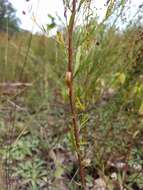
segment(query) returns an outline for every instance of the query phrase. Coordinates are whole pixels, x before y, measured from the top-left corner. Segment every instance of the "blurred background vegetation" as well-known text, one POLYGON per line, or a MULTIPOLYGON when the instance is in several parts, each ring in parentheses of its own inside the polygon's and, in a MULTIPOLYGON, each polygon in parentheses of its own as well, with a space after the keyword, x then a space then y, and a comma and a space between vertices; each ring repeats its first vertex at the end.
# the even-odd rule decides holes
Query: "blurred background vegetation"
MULTIPOLYGON (((47 31, 43 31, 39 34, 33 34, 29 31, 25 31, 19 28, 19 21, 15 15, 15 11, 11 4, 3 0, 0 3, 0 169, 0 190, 6 190, 10 189, 15 190, 19 189, 24 190, 53 190, 80 189, 79 179, 77 175, 78 167, 73 151, 74 147, 74 139, 71 130, 71 123, 67 90, 65 82, 65 75, 67 67, 66 36, 66 29, 59 30, 54 36, 48 37, 48 31, 55 27, 55 23, 47 25, 47 31)), ((143 133, 143 28, 141 20, 142 6, 141 4, 138 10, 138 16, 131 22, 126 23, 124 29, 119 29, 117 19, 121 19, 120 26, 123 22, 122 17, 124 13, 123 8, 120 15, 115 16, 118 7, 111 13, 106 15, 107 19, 99 24, 96 17, 91 18, 87 23, 76 27, 74 34, 75 55, 74 78, 74 83, 76 106, 81 137, 81 144, 84 154, 86 173, 87 186, 93 190, 97 189, 97 180, 102 180, 102 186, 106 182, 104 189, 139 189, 143 189, 143 141, 142 137, 143 133)))

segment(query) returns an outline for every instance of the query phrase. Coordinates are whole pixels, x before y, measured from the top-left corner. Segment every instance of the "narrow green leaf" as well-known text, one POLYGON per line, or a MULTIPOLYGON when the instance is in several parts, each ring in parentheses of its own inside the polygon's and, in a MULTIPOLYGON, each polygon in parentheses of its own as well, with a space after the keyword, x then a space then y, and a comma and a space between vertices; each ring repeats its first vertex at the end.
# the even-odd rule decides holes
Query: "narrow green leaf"
POLYGON ((81 46, 79 46, 77 50, 76 57, 76 59, 74 69, 74 76, 76 74, 79 69, 80 65, 81 53, 81 46))

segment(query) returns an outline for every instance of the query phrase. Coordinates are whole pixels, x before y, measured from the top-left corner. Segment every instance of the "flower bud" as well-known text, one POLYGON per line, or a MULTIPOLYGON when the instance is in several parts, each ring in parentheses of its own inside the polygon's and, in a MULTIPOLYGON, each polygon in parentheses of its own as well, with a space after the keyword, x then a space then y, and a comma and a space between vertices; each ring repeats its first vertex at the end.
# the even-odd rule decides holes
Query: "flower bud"
POLYGON ((72 77, 71 72, 66 72, 66 83, 68 87, 72 84, 71 83, 72 77))

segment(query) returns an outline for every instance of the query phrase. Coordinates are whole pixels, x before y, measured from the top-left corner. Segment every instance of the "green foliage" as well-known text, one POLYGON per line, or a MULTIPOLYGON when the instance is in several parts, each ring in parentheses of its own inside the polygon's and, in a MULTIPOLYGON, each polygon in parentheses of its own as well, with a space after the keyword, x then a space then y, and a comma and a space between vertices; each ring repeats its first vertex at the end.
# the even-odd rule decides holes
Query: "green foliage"
POLYGON ((7 0, 1 0, 0 3, 0 31, 5 31, 9 30, 10 33, 12 33, 19 30, 19 20, 16 16, 15 14, 16 12, 11 3, 7 0))
POLYGON ((41 159, 35 158, 34 159, 26 161, 23 163, 18 164, 17 168, 15 168, 14 174, 15 176, 19 176, 22 180, 24 185, 29 186, 27 187, 31 190, 38 190, 40 186, 41 182, 45 177, 46 180, 47 173, 46 169, 44 167, 44 163, 41 159))
MULTIPOLYGON (((1 145, 0 154, 3 162, 8 157, 10 164, 10 170, 13 174, 13 180, 18 179, 21 185, 19 188, 35 190, 49 186, 54 189, 58 180, 63 180, 66 184, 70 184, 68 189, 79 189, 80 185, 77 176, 73 179, 75 173, 78 168, 76 161, 68 152, 75 150, 75 142, 73 131, 69 134, 64 128, 71 125, 71 119, 68 107, 68 98, 65 81, 65 74, 67 66, 66 33, 66 29, 63 29, 54 36, 50 38, 43 35, 33 34, 30 49, 28 46, 30 33, 26 32, 22 32, 14 36, 7 43, 7 36, 4 32, 0 34, 0 82, 17 82, 17 81, 30 83, 33 85, 21 90, 21 94, 7 95, 3 94, 4 89, 0 87, 1 100, 0 101, 0 141, 1 145), (58 159, 58 154, 63 154, 62 160, 58 159), (50 156, 50 151, 54 152, 55 158, 50 156), (21 81, 20 73, 23 69, 23 76, 21 81), (29 50, 28 58, 25 53, 29 50), (26 65, 23 64, 26 58, 26 65)), ((77 116, 80 133, 80 141, 81 149, 85 158, 86 171, 87 175, 87 184, 91 186, 94 179, 93 174, 94 173, 101 177, 103 176, 109 178, 111 174, 109 162, 120 161, 127 162, 130 171, 119 170, 114 167, 118 177, 117 182, 126 184, 130 190, 134 182, 142 189, 142 174, 132 168, 135 165, 142 166, 142 149, 143 103, 142 99, 143 93, 142 77, 143 73, 143 56, 142 26, 131 25, 123 31, 119 31, 116 25, 110 26, 103 22, 99 24, 96 19, 92 17, 84 25, 76 27, 74 33, 74 85, 77 116), (87 161, 92 164, 86 164, 87 161)), ((124 6, 125 1, 115 4, 114 1, 110 1, 106 15, 106 21, 111 17, 116 7, 120 4, 124 6)), ((55 26, 55 20, 50 14, 49 17, 51 22, 47 27, 50 32, 55 26)), ((83 6, 86 1, 80 1, 79 6, 83 6)), ((66 5, 70 7, 70 2, 65 0, 66 5)))
POLYGON ((12 157, 16 160, 21 160, 25 159, 26 156, 32 156, 33 151, 34 152, 37 152, 38 151, 37 147, 38 149, 39 142, 37 138, 34 139, 34 136, 32 140, 31 138, 32 137, 29 137, 25 138, 20 138, 22 139, 15 144, 14 145, 11 150, 10 152, 12 157))

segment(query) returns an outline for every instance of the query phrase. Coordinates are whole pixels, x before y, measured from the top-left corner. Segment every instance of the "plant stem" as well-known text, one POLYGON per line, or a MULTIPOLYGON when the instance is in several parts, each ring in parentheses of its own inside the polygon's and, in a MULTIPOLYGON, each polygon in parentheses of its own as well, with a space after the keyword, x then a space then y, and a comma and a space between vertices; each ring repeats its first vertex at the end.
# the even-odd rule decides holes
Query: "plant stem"
POLYGON ((86 186, 85 177, 84 168, 82 160, 82 154, 80 148, 80 141, 79 130, 77 124, 77 118, 75 104, 74 96, 73 85, 73 56, 74 52, 73 43, 73 34, 74 26, 76 11, 76 0, 73 0, 72 3, 72 15, 71 13, 68 29, 68 70, 67 74, 70 74, 66 76, 67 78, 68 91, 69 95, 70 107, 72 118, 72 124, 74 133, 76 148, 76 150, 78 158, 79 169, 82 186, 84 190, 86 190, 86 186))

